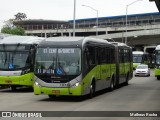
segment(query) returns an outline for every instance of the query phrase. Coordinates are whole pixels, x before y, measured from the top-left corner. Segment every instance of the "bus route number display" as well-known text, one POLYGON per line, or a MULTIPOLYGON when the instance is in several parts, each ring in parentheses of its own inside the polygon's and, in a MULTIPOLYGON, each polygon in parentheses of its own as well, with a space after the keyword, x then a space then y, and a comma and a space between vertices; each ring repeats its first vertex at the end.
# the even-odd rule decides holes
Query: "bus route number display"
MULTIPOLYGON (((74 49, 68 48, 69 49, 65 48, 67 49, 62 48, 64 49, 58 49, 58 53, 60 54, 63 53, 67 54, 68 53, 74 53, 75 52, 74 49)), ((52 53, 57 53, 57 49, 50 48, 46 49, 48 48, 44 49, 43 50, 44 55, 45 54, 52 53)))

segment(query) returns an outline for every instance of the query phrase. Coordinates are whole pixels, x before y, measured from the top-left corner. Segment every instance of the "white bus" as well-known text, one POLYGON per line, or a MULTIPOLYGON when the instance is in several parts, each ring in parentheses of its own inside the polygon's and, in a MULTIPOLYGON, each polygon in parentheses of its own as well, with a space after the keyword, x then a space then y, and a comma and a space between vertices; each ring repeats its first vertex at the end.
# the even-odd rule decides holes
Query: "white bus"
POLYGON ((5 37, 4 39, 0 40, 0 84, 1 86, 6 85, 4 86, 8 85, 14 90, 19 86, 32 86, 33 84, 33 78, 34 60, 35 51, 37 44, 41 41, 45 39, 43 38, 28 36, 11 36, 9 37, 5 37))

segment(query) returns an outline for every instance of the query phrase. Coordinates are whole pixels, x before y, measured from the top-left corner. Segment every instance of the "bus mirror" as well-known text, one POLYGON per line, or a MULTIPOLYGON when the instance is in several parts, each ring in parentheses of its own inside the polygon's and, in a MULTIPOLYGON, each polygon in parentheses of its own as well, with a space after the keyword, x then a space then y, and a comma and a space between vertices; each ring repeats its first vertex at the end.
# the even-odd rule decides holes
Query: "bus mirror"
POLYGON ((34 50, 32 48, 29 54, 29 58, 31 62, 32 66, 34 63, 34 50))

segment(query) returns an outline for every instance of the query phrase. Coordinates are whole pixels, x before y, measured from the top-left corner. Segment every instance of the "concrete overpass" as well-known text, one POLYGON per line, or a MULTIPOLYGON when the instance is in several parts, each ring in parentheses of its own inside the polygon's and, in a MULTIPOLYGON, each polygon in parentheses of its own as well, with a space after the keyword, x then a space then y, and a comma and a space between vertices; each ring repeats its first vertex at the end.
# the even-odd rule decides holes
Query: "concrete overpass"
MULTIPOLYGON (((131 46, 135 46, 139 45, 140 46, 155 45, 160 44, 160 24, 156 25, 152 25, 138 26, 133 27, 133 26, 128 28, 128 30, 127 34, 126 32, 116 33, 111 34, 99 35, 98 38, 107 39, 111 39, 115 41, 122 42, 126 41, 125 40, 126 35, 127 37, 127 44, 131 46), (136 30, 134 31, 129 31, 130 30, 136 30)), ((122 28, 118 28, 119 31, 125 30, 125 27, 120 27, 122 28)), ((113 29, 115 28, 111 28, 109 29, 113 29)))
MULTIPOLYGON (((113 41, 124 42, 124 40, 127 35, 127 44, 134 47, 140 47, 150 45, 155 45, 160 44, 160 13, 146 13, 142 14, 138 14, 128 15, 127 30, 127 34, 126 31, 126 26, 125 28, 126 23, 125 19, 125 15, 120 16, 102 17, 97 19, 99 19, 98 30, 98 36, 94 36, 96 35, 96 18, 81 19, 77 20, 76 21, 76 28, 75 33, 76 31, 76 36, 91 36, 106 39, 113 41)), ((46 37, 63 36, 72 36, 73 32, 73 21, 63 21, 43 20, 27 20, 25 21, 19 21, 15 24, 23 27, 28 35, 33 35, 46 37)))

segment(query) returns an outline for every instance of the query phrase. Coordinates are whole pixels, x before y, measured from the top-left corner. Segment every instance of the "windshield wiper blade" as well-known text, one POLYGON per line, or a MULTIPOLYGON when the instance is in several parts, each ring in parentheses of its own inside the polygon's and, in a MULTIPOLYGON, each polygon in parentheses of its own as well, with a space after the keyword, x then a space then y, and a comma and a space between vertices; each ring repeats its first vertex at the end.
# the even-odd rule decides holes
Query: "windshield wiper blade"
POLYGON ((5 58, 4 67, 7 61, 7 54, 5 48, 5 44, 3 44, 3 47, 5 55, 5 58))
POLYGON ((13 60, 17 50, 20 45, 20 43, 18 43, 14 51, 12 57, 11 62, 13 65, 13 60))

